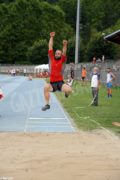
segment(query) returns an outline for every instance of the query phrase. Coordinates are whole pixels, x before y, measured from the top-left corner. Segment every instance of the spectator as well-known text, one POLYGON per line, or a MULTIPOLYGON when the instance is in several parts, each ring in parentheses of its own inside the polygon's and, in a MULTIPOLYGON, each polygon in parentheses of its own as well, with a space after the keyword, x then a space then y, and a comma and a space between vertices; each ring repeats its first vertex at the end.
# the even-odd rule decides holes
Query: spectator
POLYGON ((25 77, 27 72, 26 68, 25 67, 23 71, 24 75, 25 77))
POLYGON ((106 62, 105 61, 105 57, 106 56, 102 55, 102 63, 106 62))
POLYGON ((87 74, 86 67, 83 66, 82 68, 81 77, 82 81, 82 85, 86 84, 85 83, 85 81, 87 74))
POLYGON ((96 67, 94 67, 91 81, 92 94, 93 98, 92 105, 94 106, 98 106, 98 94, 99 90, 100 78, 99 69, 96 67))
POLYGON ((96 62, 96 57, 93 57, 93 60, 92 62, 95 66, 96 62))
POLYGON ((70 70, 71 78, 74 79, 74 63, 70 63, 70 70))
POLYGON ((106 82, 107 90, 107 96, 108 98, 112 98, 112 83, 115 78, 115 76, 112 72, 111 68, 108 68, 107 71, 107 78, 106 82))

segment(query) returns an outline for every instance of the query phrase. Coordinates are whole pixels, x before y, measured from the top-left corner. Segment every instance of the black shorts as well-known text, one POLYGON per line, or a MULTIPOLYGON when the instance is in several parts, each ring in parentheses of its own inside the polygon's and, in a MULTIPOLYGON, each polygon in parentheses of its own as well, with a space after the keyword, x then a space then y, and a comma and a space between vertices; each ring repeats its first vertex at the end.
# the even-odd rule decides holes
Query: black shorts
POLYGON ((86 77, 82 77, 83 82, 84 81, 86 77))
POLYGON ((53 90, 52 92, 59 91, 61 91, 62 87, 64 83, 64 81, 59 81, 57 82, 50 82, 51 86, 52 86, 53 90))

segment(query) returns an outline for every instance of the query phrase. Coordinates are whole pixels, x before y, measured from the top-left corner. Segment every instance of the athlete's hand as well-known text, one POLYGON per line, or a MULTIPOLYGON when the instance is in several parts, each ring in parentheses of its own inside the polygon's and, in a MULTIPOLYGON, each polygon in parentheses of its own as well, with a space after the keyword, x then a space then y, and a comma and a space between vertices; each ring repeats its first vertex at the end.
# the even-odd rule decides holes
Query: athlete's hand
POLYGON ((54 37, 55 36, 55 32, 50 32, 50 37, 54 37))
POLYGON ((63 45, 66 46, 67 46, 68 42, 67 40, 63 40, 63 45))

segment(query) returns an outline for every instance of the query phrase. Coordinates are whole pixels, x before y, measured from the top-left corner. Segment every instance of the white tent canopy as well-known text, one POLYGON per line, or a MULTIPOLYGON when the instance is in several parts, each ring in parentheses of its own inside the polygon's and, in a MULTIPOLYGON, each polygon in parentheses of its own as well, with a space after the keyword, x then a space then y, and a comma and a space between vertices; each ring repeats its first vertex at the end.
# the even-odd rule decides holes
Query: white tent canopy
POLYGON ((47 64, 41 64, 43 65, 39 65, 35 66, 35 69, 33 69, 37 72, 39 72, 45 70, 49 70, 49 65, 47 64))

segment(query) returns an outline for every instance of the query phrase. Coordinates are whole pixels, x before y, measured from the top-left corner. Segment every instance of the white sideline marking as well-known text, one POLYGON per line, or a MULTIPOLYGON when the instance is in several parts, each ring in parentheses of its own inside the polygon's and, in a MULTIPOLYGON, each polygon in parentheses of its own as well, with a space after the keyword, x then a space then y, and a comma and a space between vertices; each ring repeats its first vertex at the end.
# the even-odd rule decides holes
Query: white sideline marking
POLYGON ((37 118, 31 117, 28 119, 32 119, 30 120, 35 119, 33 120, 37 120, 41 119, 39 120, 44 119, 49 119, 47 120, 52 119, 54 120, 55 119, 55 120, 58 119, 65 119, 67 118, 43 118, 45 117, 41 118, 37 118))
POLYGON ((81 108, 81 109, 86 107, 73 107, 77 109, 81 108))
MULTIPOLYGON (((110 130, 107 129, 102 126, 101 125, 100 123, 95 120, 91 119, 88 115, 88 118, 87 116, 85 117, 84 118, 85 119, 87 119, 92 122, 96 124, 102 129, 107 133, 105 134, 108 134, 111 140, 112 141, 116 144, 118 145, 118 142, 115 141, 119 139, 119 138, 113 134, 110 130)), ((83 118, 76 112, 74 110, 74 112, 79 118, 83 118)))
POLYGON ((52 124, 62 124, 69 125, 69 123, 61 122, 37 122, 31 121, 33 122, 29 122, 29 124, 49 124, 47 123, 52 124))
MULTIPOLYGON (((58 128, 64 128, 62 127, 66 128, 70 128, 71 130, 71 127, 67 126, 61 126, 59 127, 55 125, 53 126, 43 126, 45 125, 41 126, 38 128, 42 127, 40 128, 55 128, 53 127, 58 128)), ((28 130, 30 128, 34 128, 33 125, 29 125, 28 130)), ((35 127, 36 127, 36 126, 35 125, 35 127)))

